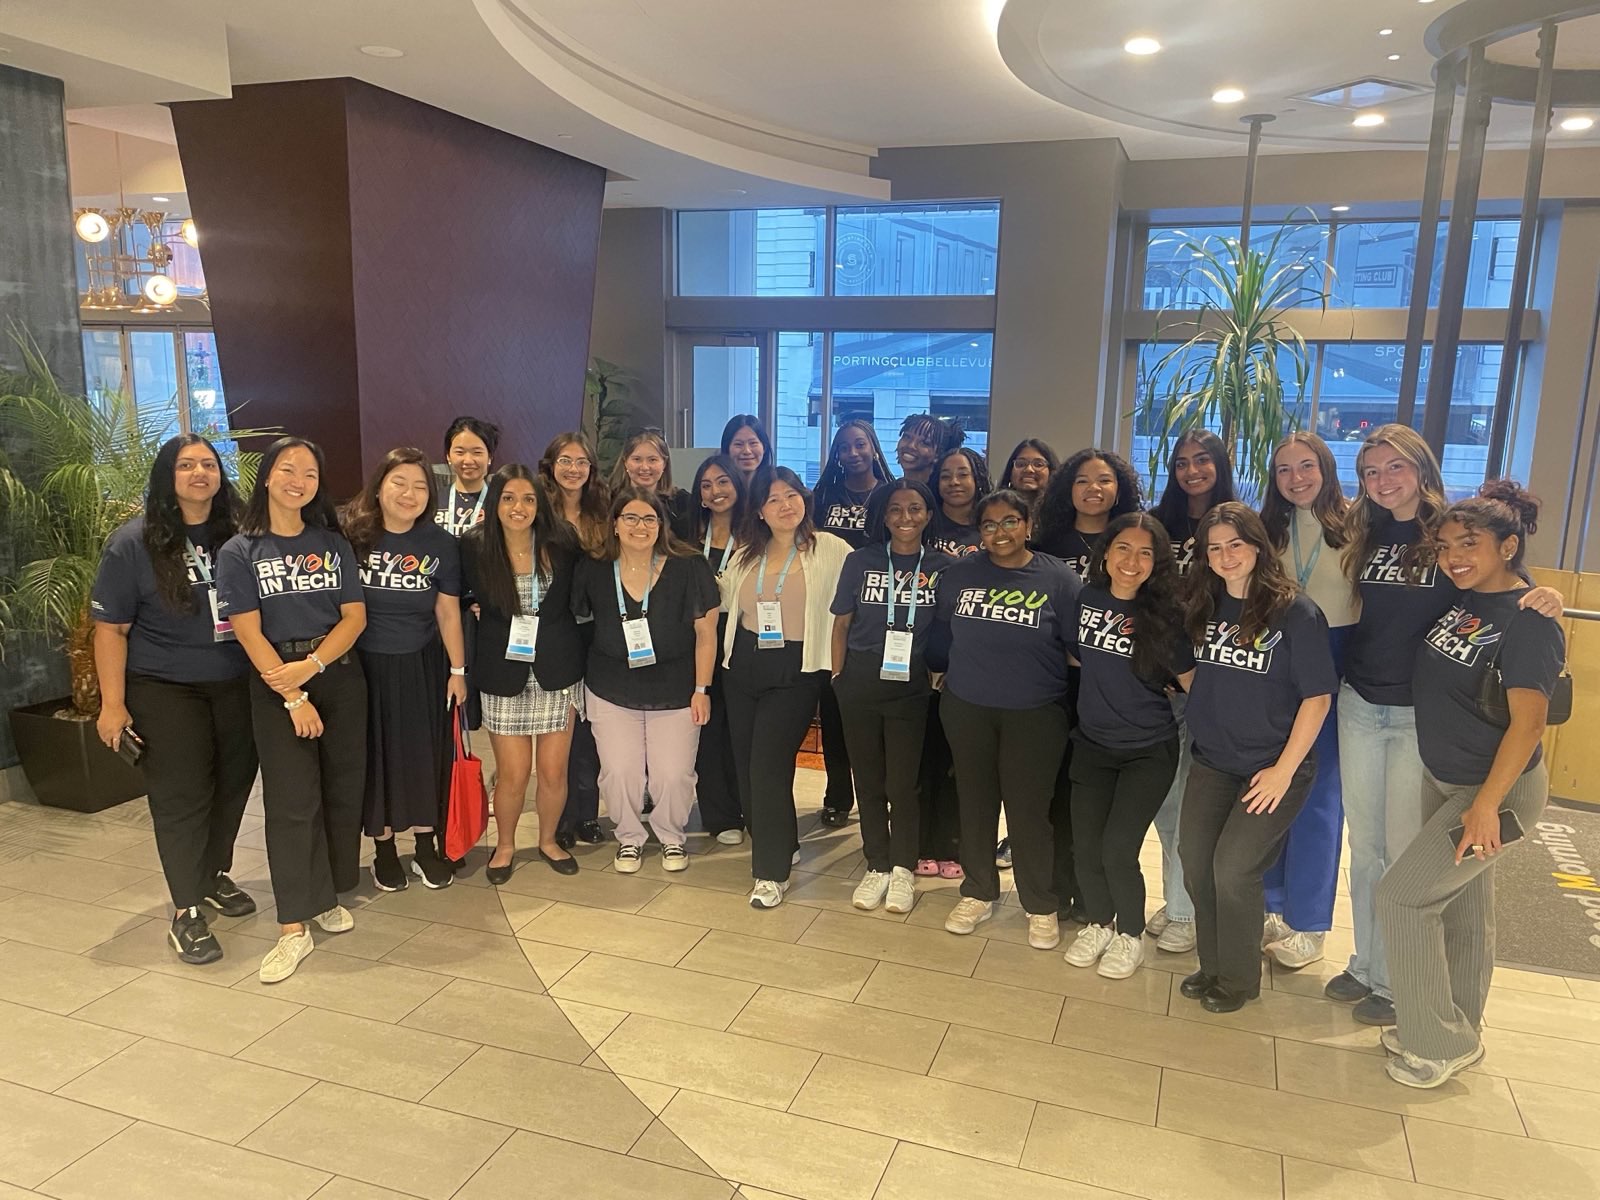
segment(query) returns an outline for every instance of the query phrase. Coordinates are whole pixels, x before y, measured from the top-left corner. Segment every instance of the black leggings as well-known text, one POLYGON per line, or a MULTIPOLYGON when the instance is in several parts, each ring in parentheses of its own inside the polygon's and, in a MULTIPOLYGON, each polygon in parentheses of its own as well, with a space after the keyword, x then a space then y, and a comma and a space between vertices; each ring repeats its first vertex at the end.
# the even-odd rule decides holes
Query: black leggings
POLYGON ((1089 922, 1109 927, 1114 923, 1118 933, 1139 937, 1144 931, 1145 887, 1139 859, 1142 844, 1175 774, 1179 752, 1177 734, 1164 741, 1137 749, 1118 749, 1101 746, 1079 731, 1074 734, 1071 763, 1071 815, 1079 896, 1089 922))
POLYGON ((824 808, 848 815, 855 801, 852 779, 851 744, 846 734, 839 701, 825 675, 820 693, 818 714, 826 780, 824 808))
POLYGON ((879 664, 860 654, 847 658, 845 673, 834 680, 832 689, 837 696, 854 775, 860 812, 862 844, 870 871, 888 872, 893 866, 914 869, 919 849, 920 801, 917 787, 929 694, 924 671, 918 683, 882 680, 879 664))
POLYGON ((742 830, 745 825, 744 811, 740 799, 737 767, 733 751, 726 670, 720 663, 721 639, 719 635, 719 660, 714 671, 710 694, 711 706, 709 721, 701 728, 696 760, 697 783, 696 793, 703 830, 713 835, 729 830, 742 830))
POLYGON ((959 860, 960 817, 958 793, 954 775, 951 751, 940 717, 942 692, 933 691, 928 704, 919 779, 920 812, 919 829, 919 858, 939 862, 959 860))

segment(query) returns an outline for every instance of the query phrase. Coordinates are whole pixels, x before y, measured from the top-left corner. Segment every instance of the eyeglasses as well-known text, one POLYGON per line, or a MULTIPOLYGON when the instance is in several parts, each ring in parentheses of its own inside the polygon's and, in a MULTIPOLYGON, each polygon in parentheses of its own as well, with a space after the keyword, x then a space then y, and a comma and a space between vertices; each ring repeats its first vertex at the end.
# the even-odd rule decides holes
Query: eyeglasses
POLYGON ((980 523, 979 528, 981 533, 985 535, 992 535, 998 531, 1013 532, 1023 524, 1022 518, 1015 516, 1008 516, 998 521, 985 521, 980 523))
POLYGON ((653 514, 642 515, 629 513, 619 515, 620 523, 630 528, 635 528, 641 526, 648 528, 655 528, 659 526, 659 518, 653 514))
POLYGON ((1014 470, 1023 471, 1040 471, 1049 469, 1049 463, 1040 459, 1019 459, 1014 461, 1013 466, 1014 470))
POLYGON ((591 465, 589 458, 575 458, 567 456, 561 456, 555 460, 555 465, 564 468, 570 468, 579 467, 586 468, 591 465))

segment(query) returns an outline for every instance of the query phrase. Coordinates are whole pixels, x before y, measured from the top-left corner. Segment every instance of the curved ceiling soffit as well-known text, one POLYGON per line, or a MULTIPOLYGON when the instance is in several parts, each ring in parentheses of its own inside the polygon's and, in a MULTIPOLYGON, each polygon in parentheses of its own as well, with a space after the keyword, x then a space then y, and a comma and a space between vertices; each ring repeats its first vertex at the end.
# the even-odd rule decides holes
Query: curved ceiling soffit
POLYGON ((475 8, 492 36, 521 67, 552 92, 590 117, 641 141, 725 170, 806 188, 877 200, 889 199, 889 182, 869 176, 876 148, 817 137, 744 118, 692 100, 653 83, 634 80, 558 30, 526 0, 472 0, 475 8))

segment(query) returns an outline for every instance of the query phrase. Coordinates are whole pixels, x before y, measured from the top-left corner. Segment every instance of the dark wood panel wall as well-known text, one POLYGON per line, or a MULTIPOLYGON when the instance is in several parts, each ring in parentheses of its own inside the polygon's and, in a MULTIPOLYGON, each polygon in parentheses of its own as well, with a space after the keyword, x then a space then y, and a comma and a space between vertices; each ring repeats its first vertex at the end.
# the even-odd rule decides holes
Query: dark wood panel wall
POLYGON ((274 424, 320 441, 328 454, 331 491, 344 497, 392 446, 412 444, 439 456, 442 431, 454 415, 469 413, 494 421, 505 431, 498 461, 533 461, 553 434, 578 424, 590 330, 605 170, 356 80, 323 80, 241 87, 230 100, 174 104, 174 123, 201 244, 230 413, 238 424, 274 424))

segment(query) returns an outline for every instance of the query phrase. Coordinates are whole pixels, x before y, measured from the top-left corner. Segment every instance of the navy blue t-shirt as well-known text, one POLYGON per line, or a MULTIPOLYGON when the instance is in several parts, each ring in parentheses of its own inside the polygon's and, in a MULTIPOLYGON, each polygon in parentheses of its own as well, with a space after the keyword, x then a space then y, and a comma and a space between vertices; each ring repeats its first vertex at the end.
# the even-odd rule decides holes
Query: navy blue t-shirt
POLYGON ((1247 777, 1277 761, 1286 744, 1301 702, 1308 697, 1333 694, 1338 686, 1325 616, 1313 602, 1301 592, 1272 626, 1246 645, 1238 638, 1242 602, 1224 594, 1202 643, 1194 648, 1196 669, 1186 714, 1195 759, 1216 770, 1247 777))
POLYGON ((853 494, 841 484, 825 490, 819 489, 814 496, 814 524, 820 530, 832 533, 846 541, 853 549, 867 545, 866 517, 867 501, 872 492, 853 494))
POLYGON ((1346 652, 1345 676, 1362 698, 1375 705, 1413 706, 1412 674, 1420 644, 1432 625, 1455 605, 1460 593, 1435 563, 1424 566, 1415 581, 1404 560, 1408 550, 1425 536, 1418 521, 1390 521, 1359 579, 1362 610, 1346 652))
POLYGON ((219 598, 222 616, 259 610, 263 635, 269 642, 304 641, 324 636, 340 621, 342 604, 362 603, 364 598, 354 553, 345 537, 328 529, 308 527, 293 538, 272 534, 234 536, 222 549, 218 557, 219 598))
MULTIPOLYGON (((1117 599, 1109 590, 1086 585, 1080 594, 1068 642, 1070 652, 1081 662, 1077 714, 1082 731, 1096 744, 1115 749, 1134 749, 1150 746, 1172 737, 1178 729, 1167 692, 1136 675, 1133 669, 1134 602, 1117 599)), ((1195 668, 1192 649, 1180 632, 1165 659, 1173 677, 1195 668)))
POLYGON ((433 519, 435 525, 455 537, 482 523, 484 515, 479 505, 480 499, 485 497, 485 489, 471 493, 456 491, 454 495, 455 507, 451 507, 451 489, 447 486, 443 491, 440 505, 434 510, 433 519))
POLYGON ((367 624, 357 643, 361 650, 379 654, 411 654, 433 643, 438 637, 435 605, 438 594, 459 597, 462 589, 458 540, 438 525, 417 520, 411 529, 401 534, 385 531, 360 565, 358 572, 367 609, 367 624))
MULTIPOLYGON (((869 663, 874 673, 881 667, 888 624, 889 554, 884 546, 874 545, 855 550, 845 559, 831 606, 832 614, 853 616, 847 638, 849 662, 859 656, 869 663)), ((931 632, 937 618, 937 590, 944 571, 956 562, 952 557, 930 549, 921 554, 921 570, 916 579, 916 617, 912 629, 912 683, 925 683, 925 657, 931 632)), ((895 629, 905 632, 913 593, 911 582, 920 556, 893 554, 895 586, 895 629)))
MULTIPOLYGON (((1498 593, 1460 592, 1457 601, 1427 632, 1414 658, 1413 688, 1419 749, 1424 765, 1442 783, 1477 786, 1487 779, 1505 729, 1479 713, 1476 702, 1483 678, 1494 662, 1506 688, 1534 689, 1550 697, 1565 662, 1565 640, 1559 624, 1536 613, 1517 608, 1524 589, 1498 593)), ((1523 771, 1533 768, 1542 758, 1542 745, 1536 745, 1523 771)))
POLYGON ((173 682, 214 682, 237 677, 245 671, 248 659, 236 642, 215 642, 207 576, 215 580, 216 568, 206 526, 185 526, 188 543, 184 556, 192 603, 189 613, 173 610, 158 594, 153 565, 143 542, 144 518, 139 515, 117 529, 107 541, 91 595, 91 614, 96 621, 129 626, 127 671, 173 682))
POLYGON ((1085 534, 1074 528, 1070 528, 1041 542, 1040 549, 1068 564, 1082 579, 1086 579, 1094 549, 1102 534, 1085 534))
POLYGON ((1184 515, 1171 522, 1162 521, 1167 530, 1179 574, 1187 575, 1197 556, 1204 557, 1203 547, 1197 551, 1195 537, 1201 520, 1184 515))
POLYGON ((976 524, 961 525, 946 517, 941 511, 934 515, 927 539, 928 546, 954 558, 962 558, 978 553, 982 548, 981 535, 976 524))
POLYGON ((1026 565, 1015 569, 995 566, 986 551, 958 561, 945 572, 937 588, 940 619, 949 623, 950 642, 946 689, 971 704, 1004 709, 1029 709, 1064 700, 1068 692, 1066 626, 1074 617, 1081 581, 1068 565, 1037 551, 1026 565))

